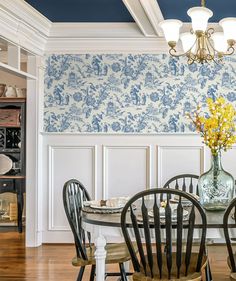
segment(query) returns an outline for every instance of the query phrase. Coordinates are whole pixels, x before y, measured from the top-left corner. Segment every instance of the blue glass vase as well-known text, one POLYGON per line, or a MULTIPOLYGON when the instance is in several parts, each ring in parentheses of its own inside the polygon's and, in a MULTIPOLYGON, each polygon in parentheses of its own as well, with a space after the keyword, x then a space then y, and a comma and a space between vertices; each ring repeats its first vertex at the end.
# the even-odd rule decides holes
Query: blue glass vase
POLYGON ((235 187, 234 180, 233 176, 222 168, 221 159, 221 154, 219 151, 216 155, 212 155, 211 167, 210 170, 200 176, 198 184, 199 191, 200 201, 202 205, 205 209, 210 211, 221 210, 225 210, 234 196, 234 191, 235 187))

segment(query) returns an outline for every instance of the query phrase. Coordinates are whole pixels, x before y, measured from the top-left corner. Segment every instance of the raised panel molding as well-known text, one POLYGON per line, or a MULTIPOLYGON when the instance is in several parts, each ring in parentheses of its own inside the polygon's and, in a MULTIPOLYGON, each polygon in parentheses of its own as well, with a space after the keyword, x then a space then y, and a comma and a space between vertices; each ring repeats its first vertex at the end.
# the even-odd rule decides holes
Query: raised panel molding
MULTIPOLYGON (((61 194, 61 187, 57 187, 67 178, 70 178, 71 174, 68 164, 68 160, 61 164, 62 159, 71 159, 71 163, 76 164, 77 157, 82 157, 85 164, 84 170, 79 169, 88 181, 87 185, 92 196, 96 199, 100 199, 124 193, 130 188, 130 195, 146 188, 158 187, 165 179, 168 175, 168 162, 173 152, 177 155, 193 157, 195 171, 204 170, 205 166, 205 159, 207 163, 209 156, 207 149, 205 158, 205 149, 202 143, 200 136, 196 134, 160 134, 156 135, 152 134, 132 135, 125 134, 121 135, 105 134, 58 133, 42 133, 43 145, 43 161, 42 165, 43 169, 42 181, 43 196, 42 203, 43 215, 42 238, 43 243, 70 243, 74 241, 71 232, 64 216, 63 203, 59 201, 61 194), (119 183, 120 177, 123 177, 119 183), (180 150, 180 154, 176 153, 180 150)), ((171 169, 173 173, 178 173, 183 162, 179 162, 179 164, 173 164, 171 169)), ((231 170, 234 166, 233 161, 235 150, 229 152, 231 170)))
MULTIPOLYGON (((59 146, 49 145, 48 148, 48 231, 70 231, 70 228, 66 225, 55 225, 54 216, 55 218, 54 199, 54 195, 56 191, 55 189, 54 182, 54 164, 55 166, 54 160, 55 154, 57 151, 64 150, 90 150, 92 154, 92 168, 91 166, 92 174, 92 184, 93 182, 92 190, 93 195, 92 193, 93 198, 96 195, 97 191, 97 149, 96 145, 92 146, 59 146)), ((68 163, 63 163, 64 165, 68 165, 68 163)), ((86 162, 86 159, 81 160, 86 162)), ((60 206, 61 209, 64 206, 60 206)), ((57 172, 61 172, 63 171, 59 171, 57 172)), ((62 197, 62 192, 61 195, 62 197)))
MULTIPOLYGON (((168 179, 163 180, 163 173, 165 166, 163 169, 163 163, 166 159, 163 155, 165 150, 166 151, 178 151, 182 150, 186 151, 186 155, 183 153, 181 158, 176 159, 178 163, 178 160, 181 164, 181 161, 191 161, 191 157, 190 152, 192 150, 198 151, 197 152, 199 159, 199 164, 198 162, 199 167, 199 170, 197 174, 201 174, 205 171, 206 163, 206 150, 204 146, 188 146, 184 145, 186 146, 157 146, 157 182, 159 187, 161 187, 167 180, 168 179)), ((195 169, 194 168, 194 166, 197 163, 193 163, 194 165, 188 167, 190 169, 187 171, 181 171, 181 173, 194 173, 189 170, 195 169)), ((170 177, 177 175, 178 174, 174 174, 170 177)), ((178 165, 175 167, 178 168, 178 165)))
MULTIPOLYGON (((108 196, 109 190, 108 176, 109 170, 109 161, 108 159, 109 155, 109 151, 120 150, 125 150, 129 151, 136 150, 144 150, 145 152, 145 164, 144 162, 145 170, 145 179, 146 177, 145 184, 147 189, 150 188, 151 170, 151 146, 117 146, 119 145, 114 146, 110 145, 108 146, 104 145, 103 148, 103 197, 105 200, 108 196)), ((131 165, 131 160, 128 156, 124 164, 124 166, 126 162, 129 165, 131 165)), ((121 173, 123 172, 117 171, 118 175, 121 177, 125 176, 125 175, 121 173)), ((130 179, 136 176, 136 174, 132 175, 130 175, 130 179)), ((141 183, 140 186, 141 188, 141 183)))

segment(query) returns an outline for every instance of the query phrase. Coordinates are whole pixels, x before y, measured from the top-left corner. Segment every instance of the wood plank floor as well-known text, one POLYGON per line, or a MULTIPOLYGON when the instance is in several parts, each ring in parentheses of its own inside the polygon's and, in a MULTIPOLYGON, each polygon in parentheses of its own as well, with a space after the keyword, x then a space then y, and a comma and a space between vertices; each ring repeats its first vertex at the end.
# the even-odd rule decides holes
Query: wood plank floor
MULTIPOLYGON (((79 270, 71 265, 71 259, 74 255, 74 245, 46 245, 36 248, 24 248, 24 234, 19 234, 15 232, 6 232, 4 233, 0 233, 0 281, 21 281, 25 280, 46 281, 48 280, 53 281, 75 281, 78 271, 79 270)), ((229 270, 226 262, 227 252, 225 246, 209 246, 209 255, 214 281, 224 281, 229 280, 229 270)), ((88 268, 85 273, 84 279, 85 281, 89 280, 89 272, 90 268, 88 268)), ((119 269, 113 266, 108 268, 108 270, 117 271, 119 269)), ((117 280, 117 278, 108 278, 109 281, 117 280)))

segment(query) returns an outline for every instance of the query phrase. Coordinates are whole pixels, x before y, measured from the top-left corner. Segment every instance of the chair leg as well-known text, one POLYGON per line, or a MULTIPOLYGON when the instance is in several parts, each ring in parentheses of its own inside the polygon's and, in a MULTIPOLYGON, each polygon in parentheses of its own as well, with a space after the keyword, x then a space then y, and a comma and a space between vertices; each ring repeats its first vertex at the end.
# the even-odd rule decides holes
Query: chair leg
POLYGON ((91 267, 90 280, 90 281, 94 281, 96 266, 97 265, 92 265, 91 267))
POLYGON ((121 280, 124 281, 128 281, 127 278, 125 268, 123 263, 119 263, 119 265, 121 276, 121 280))
POLYGON ((205 268, 205 271, 206 281, 212 281, 212 276, 210 267, 209 260, 205 268))
POLYGON ((82 281, 83 273, 84 275, 85 266, 83 266, 82 268, 81 266, 77 279, 77 281, 82 281))

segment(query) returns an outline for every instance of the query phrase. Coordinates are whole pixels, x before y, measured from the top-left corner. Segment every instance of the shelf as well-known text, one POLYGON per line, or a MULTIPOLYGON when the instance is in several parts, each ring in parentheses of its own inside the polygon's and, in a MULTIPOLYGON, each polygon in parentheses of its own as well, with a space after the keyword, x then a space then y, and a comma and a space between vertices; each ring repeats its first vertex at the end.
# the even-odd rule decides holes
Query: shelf
POLYGON ((0 227, 7 226, 17 226, 17 221, 11 221, 8 219, 0 219, 0 227))
POLYGON ((15 102, 20 102, 18 103, 26 102, 26 98, 12 98, 4 97, 0 97, 0 103, 4 103, 15 102))
POLYGON ((0 179, 25 179, 25 176, 21 175, 0 175, 0 179))
POLYGON ((8 153, 19 153, 22 151, 20 149, 14 148, 16 149, 12 148, 14 149, 4 149, 0 150, 0 154, 5 153, 3 154, 8 153))
POLYGON ((4 63, 0 62, 0 68, 6 70, 6 71, 21 77, 25 78, 34 79, 32 80, 37 80, 37 77, 32 75, 28 73, 11 66, 8 65, 4 63))

